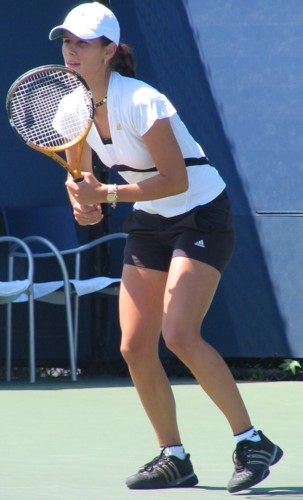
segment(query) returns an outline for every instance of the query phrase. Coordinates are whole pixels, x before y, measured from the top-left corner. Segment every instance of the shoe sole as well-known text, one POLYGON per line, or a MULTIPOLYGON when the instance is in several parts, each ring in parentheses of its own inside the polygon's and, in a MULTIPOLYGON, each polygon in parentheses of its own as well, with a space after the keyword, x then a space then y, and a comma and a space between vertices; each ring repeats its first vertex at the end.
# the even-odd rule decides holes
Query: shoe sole
MULTIPOLYGON (((247 483, 245 486, 243 485, 236 486, 227 490, 231 493, 236 493, 245 490, 249 489, 263 481, 263 480, 267 478, 270 473, 270 471, 268 467, 260 476, 256 477, 255 477, 253 481, 247 483)), ((282 457, 283 453, 282 449, 277 446, 275 446, 274 452, 272 458, 272 460, 269 466, 275 465, 282 457)))
POLYGON ((198 484, 198 482, 199 482, 197 477, 194 473, 193 475, 187 476, 178 480, 171 482, 167 487, 171 488, 176 487, 192 487, 198 484))
POLYGON ((199 480, 195 474, 191 474, 191 475, 186 476, 170 482, 162 486, 152 486, 154 485, 147 483, 149 482, 138 484, 139 485, 129 483, 129 485, 126 480, 126 485, 127 485, 129 489, 147 490, 148 489, 162 489, 173 488, 180 487, 178 488, 192 487, 198 484, 199 480))

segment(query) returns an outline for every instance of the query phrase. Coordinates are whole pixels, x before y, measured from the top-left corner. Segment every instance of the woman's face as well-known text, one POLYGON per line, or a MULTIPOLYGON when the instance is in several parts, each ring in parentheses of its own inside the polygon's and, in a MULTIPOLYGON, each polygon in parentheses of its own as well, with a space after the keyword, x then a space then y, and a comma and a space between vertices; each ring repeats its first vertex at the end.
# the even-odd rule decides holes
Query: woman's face
POLYGON ((63 40, 62 50, 64 61, 66 66, 76 71, 88 80, 96 76, 100 76, 100 73, 104 72, 104 62, 105 48, 102 46, 99 38, 90 40, 83 40, 78 38, 70 33, 65 32, 62 38, 63 40))

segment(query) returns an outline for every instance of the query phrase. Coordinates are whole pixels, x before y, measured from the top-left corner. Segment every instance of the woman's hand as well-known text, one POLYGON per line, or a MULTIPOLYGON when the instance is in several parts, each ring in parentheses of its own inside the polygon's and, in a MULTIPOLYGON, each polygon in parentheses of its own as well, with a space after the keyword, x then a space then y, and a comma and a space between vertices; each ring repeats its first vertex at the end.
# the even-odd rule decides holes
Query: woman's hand
POLYGON ((68 190, 70 195, 81 205, 93 205, 101 203, 106 202, 107 190, 106 186, 97 181, 97 180, 93 174, 88 172, 83 172, 83 181, 79 182, 75 182, 71 179, 68 179, 65 184, 68 190))
POLYGON ((104 217, 100 204, 90 205, 81 205, 76 201, 73 207, 73 211, 75 219, 81 226, 92 225, 98 224, 104 217))

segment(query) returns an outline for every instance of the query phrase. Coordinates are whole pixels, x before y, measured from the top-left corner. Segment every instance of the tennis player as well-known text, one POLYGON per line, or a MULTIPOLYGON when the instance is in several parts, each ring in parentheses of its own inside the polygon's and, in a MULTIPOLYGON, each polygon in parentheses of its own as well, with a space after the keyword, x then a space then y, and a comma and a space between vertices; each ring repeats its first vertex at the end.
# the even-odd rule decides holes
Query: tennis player
MULTIPOLYGON (((102 217, 100 204, 134 202, 133 211, 126 219, 124 229, 129 235, 126 244, 119 304, 122 335, 121 350, 143 406, 154 429, 160 450, 158 456, 125 481, 130 489, 150 489, 195 486, 198 481, 188 454, 183 446, 177 423, 175 399, 167 377, 159 358, 158 345, 161 331, 168 348, 186 365, 202 388, 224 414, 230 425, 235 441, 235 469, 227 487, 230 492, 237 492, 257 484, 269 474, 269 467, 277 462, 283 454, 282 450, 254 428, 235 382, 223 359, 201 336, 201 326, 213 299, 222 274, 232 255, 234 243, 234 233, 229 201, 224 180, 209 162, 200 145, 194 140, 171 103, 164 95, 146 83, 135 79, 133 56, 129 48, 120 43, 120 32, 118 20, 110 10, 97 2, 80 4, 69 13, 63 23, 50 31, 50 39, 62 37, 64 64, 77 71, 85 78, 93 93, 95 104, 95 120, 84 148, 82 159, 83 183, 76 183, 69 179, 66 184, 78 223, 82 225, 97 223, 102 217), (92 169, 92 149, 96 152, 103 164, 119 172, 128 184, 108 185, 98 182, 98 173, 92 169)), ((75 151, 69 150, 66 154, 71 167, 75 161, 75 151)))

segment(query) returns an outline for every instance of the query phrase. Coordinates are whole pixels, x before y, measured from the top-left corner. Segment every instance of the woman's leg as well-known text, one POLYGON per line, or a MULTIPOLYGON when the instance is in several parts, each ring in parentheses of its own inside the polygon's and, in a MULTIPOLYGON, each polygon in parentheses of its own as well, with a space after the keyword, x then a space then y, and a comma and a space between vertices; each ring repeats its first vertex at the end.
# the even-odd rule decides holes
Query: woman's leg
POLYGON ((161 329, 163 310, 163 300, 167 277, 167 273, 163 272, 139 268, 125 264, 123 272, 120 294, 119 306, 122 335, 121 352, 128 365, 131 377, 147 414, 155 430, 157 437, 160 446, 166 446, 180 443, 180 437, 177 425, 175 403, 173 395, 168 379, 160 361, 158 353, 158 346, 161 329))
POLYGON ((251 422, 236 384, 226 364, 219 354, 207 343, 201 337, 201 324, 210 306, 220 279, 220 273, 214 268, 198 261, 182 257, 175 257, 172 261, 168 276, 164 300, 163 336, 167 346, 188 367, 204 390, 225 415, 235 435, 251 427, 251 422))
MULTIPOLYGON (((144 407, 156 432, 160 446, 165 447, 180 443, 174 398, 168 380, 158 357, 158 344, 162 321, 162 332, 167 345, 191 371, 205 391, 227 418, 234 434, 239 434, 251 427, 250 419, 236 384, 225 362, 215 350, 201 338, 201 325, 211 303, 220 279, 220 273, 206 264, 183 257, 174 257, 168 274, 125 265, 121 290, 120 307, 122 334, 122 352, 129 366, 130 372, 144 407)), ((229 492, 237 492, 257 484, 268 475, 270 466, 276 463, 283 456, 283 451, 261 433, 259 442, 243 441, 245 446, 241 448, 242 442, 237 444, 235 470, 228 485, 229 492)), ((128 478, 125 484, 132 489, 142 489, 193 486, 198 482, 188 455, 183 459, 161 454, 158 458, 140 469, 138 473, 128 478)))

